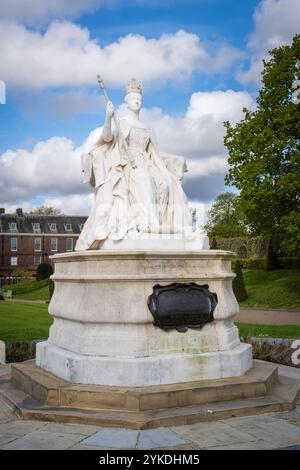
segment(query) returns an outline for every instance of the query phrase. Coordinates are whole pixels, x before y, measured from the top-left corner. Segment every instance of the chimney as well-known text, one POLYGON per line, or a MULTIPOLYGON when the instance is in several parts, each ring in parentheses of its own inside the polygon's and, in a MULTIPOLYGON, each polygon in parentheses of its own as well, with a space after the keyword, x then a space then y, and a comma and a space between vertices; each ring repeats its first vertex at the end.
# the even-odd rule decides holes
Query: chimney
POLYGON ((23 215, 23 213, 22 208, 17 208, 16 211, 16 215, 20 217, 24 216, 23 215))
POLYGON ((0 215, 3 214, 5 214, 5 208, 0 208, 0 215))

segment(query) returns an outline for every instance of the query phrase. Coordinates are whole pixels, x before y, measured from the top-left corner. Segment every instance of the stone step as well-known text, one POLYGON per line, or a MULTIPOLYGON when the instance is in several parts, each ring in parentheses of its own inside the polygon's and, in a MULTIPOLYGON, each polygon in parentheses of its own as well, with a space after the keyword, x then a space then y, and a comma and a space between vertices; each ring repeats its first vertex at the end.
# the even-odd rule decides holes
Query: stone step
POLYGON ((292 379, 285 376, 279 376, 278 382, 267 396, 239 399, 206 404, 144 411, 132 411, 85 408, 58 407, 46 405, 28 395, 13 383, 7 380, 1 383, 1 396, 12 405, 19 416, 27 420, 36 420, 67 423, 87 424, 105 427, 116 427, 136 429, 140 429, 191 424, 203 421, 212 421, 236 417, 255 415, 292 410, 295 406, 300 388, 299 380, 292 379))
POLYGON ((32 360, 27 362, 12 365, 12 378, 14 382, 32 396, 46 405, 58 407, 89 408, 103 410, 144 411, 159 409, 182 407, 247 398, 259 397, 268 394, 278 379, 277 365, 254 362, 254 367, 243 376, 218 380, 201 381, 178 384, 134 388, 91 385, 72 384, 56 377, 48 372, 36 366, 32 360))
POLYGON ((255 415, 291 410, 293 406, 291 402, 286 402, 282 401, 275 396, 265 397, 224 402, 202 405, 145 412, 132 412, 105 410, 64 408, 57 408, 45 406, 38 402, 33 400, 16 407, 18 413, 23 419, 30 420, 36 420, 67 423, 71 423, 97 425, 103 427, 116 427, 136 429, 142 429, 183 425, 192 424, 203 421, 213 421, 235 417, 255 415))

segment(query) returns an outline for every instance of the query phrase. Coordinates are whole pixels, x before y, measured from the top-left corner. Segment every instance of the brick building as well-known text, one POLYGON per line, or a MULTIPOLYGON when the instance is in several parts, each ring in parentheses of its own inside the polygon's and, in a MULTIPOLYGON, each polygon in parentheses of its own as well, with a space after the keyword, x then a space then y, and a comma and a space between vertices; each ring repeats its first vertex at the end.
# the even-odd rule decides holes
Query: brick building
POLYGON ((24 214, 22 209, 17 209, 16 214, 6 214, 4 209, 0 207, 0 276, 10 276, 16 268, 23 269, 29 271, 34 275, 37 267, 41 262, 50 262, 49 256, 59 253, 73 251, 78 237, 87 218, 86 216, 44 215, 24 214))

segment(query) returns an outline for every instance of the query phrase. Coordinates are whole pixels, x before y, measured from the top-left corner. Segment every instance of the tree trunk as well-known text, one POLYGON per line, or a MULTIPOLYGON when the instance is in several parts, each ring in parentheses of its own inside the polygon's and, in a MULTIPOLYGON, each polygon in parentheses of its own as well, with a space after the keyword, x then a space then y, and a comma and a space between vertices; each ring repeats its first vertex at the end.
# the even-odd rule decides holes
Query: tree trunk
POLYGON ((280 269, 280 262, 277 255, 274 245, 274 242, 271 237, 269 240, 266 258, 265 267, 265 271, 270 271, 280 269))

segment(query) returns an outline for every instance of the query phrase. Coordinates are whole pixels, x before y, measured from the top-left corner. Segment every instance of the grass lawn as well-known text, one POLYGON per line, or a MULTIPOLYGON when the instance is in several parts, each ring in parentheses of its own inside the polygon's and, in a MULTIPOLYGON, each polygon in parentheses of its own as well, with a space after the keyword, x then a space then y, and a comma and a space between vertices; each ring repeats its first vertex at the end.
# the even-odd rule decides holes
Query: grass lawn
POLYGON ((260 269, 252 269, 250 270, 243 270, 243 274, 248 296, 249 296, 247 300, 240 302, 240 307, 257 307, 280 308, 285 308, 293 310, 300 310, 300 269, 284 269, 267 272, 260 269))
MULTIPOLYGON (((31 303, 2 301, 0 304, 0 339, 6 342, 11 342, 20 340, 31 341, 35 339, 43 339, 48 337, 49 328, 52 322, 52 318, 48 313, 48 305, 44 304, 37 304, 31 303)), ((237 324, 241 336, 245 337, 250 336, 259 336, 298 339, 300 338, 300 325, 290 325, 282 326, 247 324, 237 324)))
POLYGON ((19 299, 34 300, 49 300, 49 286, 44 286, 44 287, 24 293, 20 294, 15 294, 14 293, 13 298, 19 299))
POLYGON ((240 336, 245 337, 255 336, 258 337, 285 338, 296 339, 300 339, 300 325, 265 325, 249 324, 237 323, 236 325, 239 330, 240 336))
POLYGON ((52 318, 48 313, 48 305, 44 304, 25 303, 19 302, 0 301, 0 339, 6 342, 11 342, 20 340, 31 341, 35 339, 43 339, 48 337, 49 328, 52 322, 52 318))

